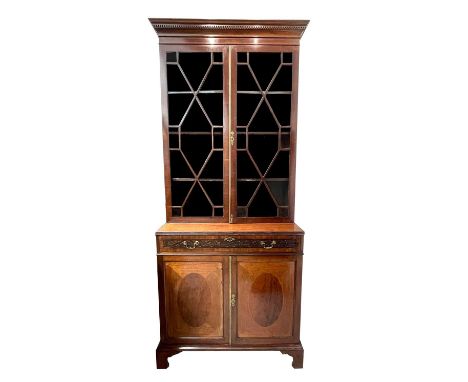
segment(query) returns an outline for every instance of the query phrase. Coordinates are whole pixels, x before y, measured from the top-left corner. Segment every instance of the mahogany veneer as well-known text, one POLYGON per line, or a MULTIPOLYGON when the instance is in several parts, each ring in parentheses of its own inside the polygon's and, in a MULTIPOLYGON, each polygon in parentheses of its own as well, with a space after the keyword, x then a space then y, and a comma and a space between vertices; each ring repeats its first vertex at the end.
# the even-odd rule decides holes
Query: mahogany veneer
POLYGON ((183 351, 204 350, 278 350, 293 357, 293 368, 303 368, 303 350, 300 340, 300 323, 303 240, 304 233, 294 222, 295 167, 297 124, 297 100, 299 41, 309 21, 300 20, 225 20, 149 19, 160 39, 163 143, 167 223, 156 232, 160 323, 160 342, 156 351, 157 368, 168 368, 168 358, 183 351))

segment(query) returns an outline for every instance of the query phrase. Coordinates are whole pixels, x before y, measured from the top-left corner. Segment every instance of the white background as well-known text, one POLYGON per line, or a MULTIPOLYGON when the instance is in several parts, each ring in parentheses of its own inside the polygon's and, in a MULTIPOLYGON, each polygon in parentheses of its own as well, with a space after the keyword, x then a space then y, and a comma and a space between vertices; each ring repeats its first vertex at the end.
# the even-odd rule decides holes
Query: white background
POLYGON ((468 12, 463 1, 398 0, 386 1, 155 1, 40 1, 2 1, 0 16, 0 381, 181 381, 185 377, 191 380, 348 381, 468 381, 468 12), (171 358, 168 371, 155 371, 154 350, 158 341, 156 274, 154 231, 165 221, 157 37, 146 17, 293 18, 312 19, 301 44, 296 221, 306 232, 304 271, 302 338, 306 350, 304 370, 292 370, 291 358, 278 353, 185 353, 171 358))

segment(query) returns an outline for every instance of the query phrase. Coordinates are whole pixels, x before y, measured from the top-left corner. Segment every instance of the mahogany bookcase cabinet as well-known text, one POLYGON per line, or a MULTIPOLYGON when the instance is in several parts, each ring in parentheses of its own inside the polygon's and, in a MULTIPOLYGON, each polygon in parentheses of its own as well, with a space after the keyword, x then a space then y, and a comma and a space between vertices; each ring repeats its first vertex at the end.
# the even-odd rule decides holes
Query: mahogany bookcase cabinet
POLYGON ((293 357, 293 368, 301 368, 303 364, 303 348, 300 341, 301 282, 304 232, 294 223, 294 217, 299 41, 309 21, 300 20, 229 20, 149 19, 159 37, 162 102, 162 115, 166 210, 167 223, 156 232, 160 326, 160 342, 156 352, 157 368, 168 368, 168 358, 182 351, 201 350, 278 350, 293 357))

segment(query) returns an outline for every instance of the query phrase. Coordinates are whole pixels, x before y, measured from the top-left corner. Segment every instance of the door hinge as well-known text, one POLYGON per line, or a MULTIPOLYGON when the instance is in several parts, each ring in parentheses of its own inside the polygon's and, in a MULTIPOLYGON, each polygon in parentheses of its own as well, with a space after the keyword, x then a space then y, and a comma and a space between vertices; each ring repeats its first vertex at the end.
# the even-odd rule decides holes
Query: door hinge
POLYGON ((236 294, 232 294, 231 297, 231 307, 235 307, 236 305, 236 294))
POLYGON ((233 223, 233 214, 230 214, 229 219, 229 223, 233 223))
POLYGON ((234 139, 235 141, 234 134, 235 134, 234 131, 230 131, 230 142, 231 148, 234 144, 234 139))

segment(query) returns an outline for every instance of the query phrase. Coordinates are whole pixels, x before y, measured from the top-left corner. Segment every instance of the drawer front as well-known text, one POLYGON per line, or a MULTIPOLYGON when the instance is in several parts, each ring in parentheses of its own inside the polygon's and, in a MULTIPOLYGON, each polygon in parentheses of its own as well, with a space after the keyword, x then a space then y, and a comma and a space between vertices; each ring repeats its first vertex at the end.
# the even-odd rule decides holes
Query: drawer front
POLYGON ((217 252, 240 253, 244 252, 249 253, 273 253, 277 252, 282 253, 298 253, 302 252, 302 237, 293 235, 279 235, 258 237, 246 236, 199 236, 189 235, 177 236, 175 235, 165 236, 160 235, 157 240, 158 242, 158 253, 169 252, 217 252))

